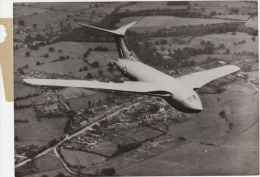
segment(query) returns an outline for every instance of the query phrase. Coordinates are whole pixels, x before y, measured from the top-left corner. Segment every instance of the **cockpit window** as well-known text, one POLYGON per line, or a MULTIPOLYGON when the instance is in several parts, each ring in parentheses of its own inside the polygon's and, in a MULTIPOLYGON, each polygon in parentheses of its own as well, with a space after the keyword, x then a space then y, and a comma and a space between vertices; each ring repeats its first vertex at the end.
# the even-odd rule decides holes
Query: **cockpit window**
POLYGON ((196 100, 196 96, 194 95, 191 96, 186 99, 191 102, 195 100, 196 100))

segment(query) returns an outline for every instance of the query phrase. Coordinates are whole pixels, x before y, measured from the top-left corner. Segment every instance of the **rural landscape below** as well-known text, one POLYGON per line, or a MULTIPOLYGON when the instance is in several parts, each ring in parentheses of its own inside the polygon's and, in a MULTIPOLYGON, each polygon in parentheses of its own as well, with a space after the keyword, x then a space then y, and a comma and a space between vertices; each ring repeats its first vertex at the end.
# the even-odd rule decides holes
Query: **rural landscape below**
POLYGON ((166 1, 140 2, 38 2, 14 3, 14 72, 15 118, 15 177, 58 177, 95 176, 154 176, 245 175, 259 175, 259 89, 258 16, 257 1, 166 1), (43 87, 27 84, 22 80, 27 78, 77 80, 95 80, 105 82, 123 82, 128 80, 118 69, 114 61, 119 58, 116 45, 112 35, 79 25, 81 23, 108 29, 116 29, 134 21, 138 22, 126 32, 124 40, 130 52, 142 62, 173 77, 177 77, 225 65, 235 65, 241 68, 240 72, 217 79, 197 90, 202 101, 203 111, 196 114, 183 113, 173 108, 162 98, 153 96, 113 91, 97 90, 81 88, 43 87))

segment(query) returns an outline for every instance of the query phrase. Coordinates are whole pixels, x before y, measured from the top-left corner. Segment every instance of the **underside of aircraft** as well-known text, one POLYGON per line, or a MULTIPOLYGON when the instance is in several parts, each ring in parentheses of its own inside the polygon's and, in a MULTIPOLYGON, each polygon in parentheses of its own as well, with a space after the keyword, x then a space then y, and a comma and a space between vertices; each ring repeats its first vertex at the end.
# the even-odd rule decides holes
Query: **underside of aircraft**
POLYGON ((93 89, 110 90, 144 94, 161 97, 165 99, 171 106, 180 111, 187 113, 197 113, 203 110, 201 100, 195 90, 212 81, 219 78, 239 71, 239 67, 232 65, 227 65, 212 69, 189 74, 178 78, 174 78, 171 76, 157 70, 141 62, 127 49, 123 39, 125 37, 125 33, 127 29, 136 24, 136 21, 115 30, 108 30, 84 24, 79 24, 81 25, 103 31, 111 34, 114 36, 118 52, 119 58, 115 60, 115 63, 126 77, 130 78, 133 81, 126 81, 122 83, 106 82, 79 80, 68 80, 46 79, 24 79, 24 82, 34 85, 62 87, 76 87, 93 89))

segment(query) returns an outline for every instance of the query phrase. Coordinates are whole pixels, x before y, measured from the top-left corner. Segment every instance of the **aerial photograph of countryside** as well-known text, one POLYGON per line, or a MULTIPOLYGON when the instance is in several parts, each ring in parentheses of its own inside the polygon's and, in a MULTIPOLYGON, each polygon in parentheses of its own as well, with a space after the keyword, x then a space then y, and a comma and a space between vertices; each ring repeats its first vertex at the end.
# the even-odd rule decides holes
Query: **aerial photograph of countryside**
POLYGON ((170 1, 104 2, 19 2, 13 4, 13 23, 14 77, 15 177, 66 177, 89 176, 186 176, 259 175, 259 95, 258 6, 257 1, 170 1))

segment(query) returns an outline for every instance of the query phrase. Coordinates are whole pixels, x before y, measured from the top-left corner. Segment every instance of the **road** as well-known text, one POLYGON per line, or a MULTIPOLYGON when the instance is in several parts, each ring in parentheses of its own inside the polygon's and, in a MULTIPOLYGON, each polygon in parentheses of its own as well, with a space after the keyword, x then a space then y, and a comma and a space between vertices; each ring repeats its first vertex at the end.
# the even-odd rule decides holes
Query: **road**
MULTIPOLYGON (((129 108, 137 105, 141 103, 139 102, 138 102, 126 107, 124 107, 101 119, 96 122, 95 122, 90 125, 89 125, 75 133, 69 136, 68 136, 54 146, 49 148, 35 156, 33 159, 34 160, 48 153, 49 151, 54 150, 54 151, 56 155, 62 162, 67 171, 72 174, 76 174, 70 170, 67 166, 65 162, 61 159, 56 150, 57 147, 66 141, 74 137, 79 135, 84 132, 88 130, 92 130, 92 126, 100 124, 99 123, 99 122, 106 119, 116 115, 122 111, 124 109, 129 108)), ((16 168, 20 167, 33 160, 31 159, 26 159, 26 160, 22 162, 17 164, 15 167, 16 168)), ((64 102, 63 103, 66 105, 64 102)))
POLYGON ((62 97, 60 93, 56 90, 55 92, 56 92, 58 96, 59 94, 59 99, 61 103, 65 106, 65 107, 69 112, 70 109, 66 103, 62 100, 62 97))
POLYGON ((250 84, 258 93, 259 91, 259 90, 255 85, 250 82, 250 81, 249 79, 248 84, 250 84))
POLYGON ((68 172, 72 174, 77 175, 77 173, 76 173, 69 169, 69 168, 65 162, 63 160, 58 153, 56 148, 54 148, 54 152, 57 157, 58 158, 59 158, 65 168, 68 172))

